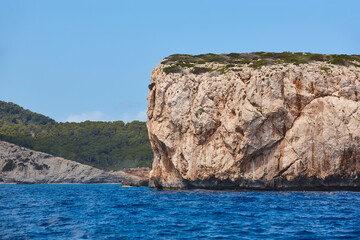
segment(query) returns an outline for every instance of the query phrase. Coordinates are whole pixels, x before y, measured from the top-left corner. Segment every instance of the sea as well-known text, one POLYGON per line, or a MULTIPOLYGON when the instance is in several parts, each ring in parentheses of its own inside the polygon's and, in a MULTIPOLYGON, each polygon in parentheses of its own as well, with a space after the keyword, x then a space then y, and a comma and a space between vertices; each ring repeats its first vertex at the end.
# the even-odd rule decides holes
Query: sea
POLYGON ((156 190, 145 187, 124 187, 115 184, 83 185, 0 185, 0 239, 7 239, 292 239, 360 239, 360 193, 343 191, 336 192, 256 191, 166 190, 156 190))

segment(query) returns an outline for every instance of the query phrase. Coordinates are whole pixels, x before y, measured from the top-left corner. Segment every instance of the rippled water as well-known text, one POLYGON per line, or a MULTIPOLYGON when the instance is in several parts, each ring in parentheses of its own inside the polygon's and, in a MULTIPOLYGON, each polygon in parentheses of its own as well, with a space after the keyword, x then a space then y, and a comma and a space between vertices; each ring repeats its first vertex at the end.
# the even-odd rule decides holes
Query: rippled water
POLYGON ((245 192, 196 190, 182 191, 158 191, 148 188, 123 188, 119 185, 0 185, 0 233, 2 239, 110 239, 231 239, 235 238, 242 239, 337 239, 360 239, 360 193, 356 192, 245 192))

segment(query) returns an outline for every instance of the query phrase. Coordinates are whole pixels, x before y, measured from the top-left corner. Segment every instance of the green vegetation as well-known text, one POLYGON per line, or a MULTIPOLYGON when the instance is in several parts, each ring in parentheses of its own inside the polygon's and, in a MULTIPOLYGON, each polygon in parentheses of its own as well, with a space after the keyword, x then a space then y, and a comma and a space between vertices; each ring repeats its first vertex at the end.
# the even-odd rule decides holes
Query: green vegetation
POLYGON ((30 163, 34 166, 35 171, 36 170, 37 170, 49 169, 50 167, 46 164, 41 164, 41 165, 37 163, 33 162, 30 163))
POLYGON ((99 168, 110 170, 116 170, 131 167, 151 167, 153 154, 149 141, 145 122, 134 121, 126 124, 122 121, 108 122, 93 122, 89 121, 78 123, 59 123, 45 116, 26 110, 15 104, 0 101, 0 140, 9 142, 35 150, 62 157, 99 168))
POLYGON ((196 118, 197 118, 202 115, 205 111, 202 107, 198 112, 195 113, 196 118))
POLYGON ((12 171, 16 166, 16 164, 12 161, 14 160, 8 160, 6 164, 4 166, 2 170, 4 172, 8 171, 12 171))
POLYGON ((176 54, 170 56, 163 60, 162 64, 170 66, 164 66, 163 70, 166 74, 173 73, 180 73, 182 68, 192 68, 191 72, 195 74, 200 74, 212 71, 219 71, 220 73, 224 73, 230 69, 233 70, 232 68, 246 64, 255 69, 261 68, 263 66, 278 64, 282 64, 286 65, 290 63, 297 65, 314 61, 320 61, 338 65, 342 65, 347 66, 351 65, 360 67, 360 55, 341 55, 331 54, 331 55, 307 53, 298 52, 294 53, 290 52, 275 53, 271 52, 255 52, 251 53, 241 53, 219 54, 211 54, 213 53, 196 55, 176 54), (227 65, 224 68, 214 69, 203 67, 200 64, 211 63, 209 62, 227 65))
POLYGON ((228 65, 221 67, 220 67, 214 70, 220 72, 220 74, 224 74, 228 72, 231 67, 236 66, 232 64, 228 64, 228 65))
POLYGON ((199 67, 194 67, 191 72, 195 74, 198 74, 205 73, 213 70, 211 68, 199 67))
POLYGON ((330 71, 332 69, 328 67, 323 67, 319 69, 326 71, 330 71))
POLYGON ((32 124, 39 125, 54 124, 55 122, 56 121, 52 119, 43 115, 32 112, 30 110, 26 110, 19 106, 13 103, 3 102, 5 101, 0 101, 0 121, 9 122, 17 124, 27 125, 32 124))
POLYGON ((163 68, 163 70, 166 74, 173 73, 179 73, 183 70, 178 66, 173 65, 168 67, 163 68))
POLYGON ((149 90, 152 90, 155 85, 155 82, 151 83, 148 85, 149 90))

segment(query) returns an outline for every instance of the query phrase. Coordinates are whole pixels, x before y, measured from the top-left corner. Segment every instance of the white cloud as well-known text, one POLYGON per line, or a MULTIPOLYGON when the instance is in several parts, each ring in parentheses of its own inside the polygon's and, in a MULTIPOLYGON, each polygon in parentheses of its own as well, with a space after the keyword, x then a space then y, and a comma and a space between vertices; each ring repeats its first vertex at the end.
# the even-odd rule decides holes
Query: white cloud
POLYGON ((138 113, 135 118, 135 120, 144 121, 146 121, 147 117, 147 112, 148 111, 144 110, 139 112, 138 113))
POLYGON ((100 111, 91 111, 93 112, 84 113, 76 115, 70 115, 66 120, 66 122, 82 122, 87 120, 94 121, 105 121, 105 115, 100 111))
POLYGON ((119 120, 121 120, 125 122, 125 123, 130 122, 135 120, 142 121, 146 121, 147 116, 146 111, 147 110, 142 110, 137 113, 133 114, 127 113, 123 114, 119 120))
POLYGON ((112 117, 107 115, 100 111, 94 111, 86 113, 76 114, 68 116, 65 121, 68 122, 82 122, 87 120, 94 121, 118 121, 120 120, 125 122, 125 123, 134 121, 135 120, 142 121, 146 121, 147 117, 146 110, 143 110, 136 113, 125 113, 117 117, 113 116, 112 117))

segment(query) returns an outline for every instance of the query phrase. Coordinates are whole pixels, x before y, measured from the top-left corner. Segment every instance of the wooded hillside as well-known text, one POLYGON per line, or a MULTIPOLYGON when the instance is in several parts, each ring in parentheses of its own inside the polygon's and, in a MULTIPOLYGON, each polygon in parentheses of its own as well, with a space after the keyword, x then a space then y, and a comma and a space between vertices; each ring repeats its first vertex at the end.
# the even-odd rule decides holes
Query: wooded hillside
POLYGON ((108 122, 97 122, 87 121, 79 123, 59 123, 52 119, 43 115, 26 110, 16 104, 0 101, 0 140, 7 141, 22 146, 86 164, 103 169, 111 170, 115 170, 132 167, 150 167, 152 162, 153 155, 149 141, 145 122, 134 121, 126 124, 122 121, 108 122))

